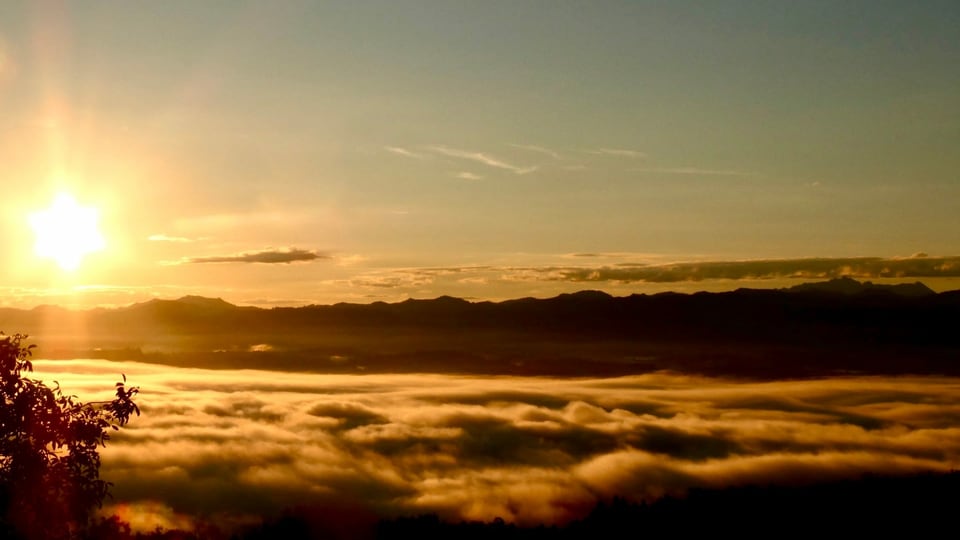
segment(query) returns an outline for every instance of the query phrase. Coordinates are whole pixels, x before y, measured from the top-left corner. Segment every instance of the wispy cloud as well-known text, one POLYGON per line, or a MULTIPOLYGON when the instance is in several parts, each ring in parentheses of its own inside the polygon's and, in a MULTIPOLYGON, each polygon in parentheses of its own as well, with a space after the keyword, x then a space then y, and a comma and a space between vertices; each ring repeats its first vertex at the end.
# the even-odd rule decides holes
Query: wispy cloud
POLYGON ((512 164, 486 153, 461 150, 439 145, 428 146, 426 150, 445 156, 472 161, 491 167, 509 171, 519 175, 529 174, 537 170, 538 166, 533 166, 525 167, 512 164))
POLYGON ((336 263, 340 266, 352 266, 362 264, 368 262, 370 259, 370 257, 358 254, 351 254, 349 255, 338 255, 336 258, 336 263))
POLYGON ((631 149, 611 148, 596 148, 598 149, 587 150, 587 153, 598 155, 603 155, 633 158, 643 158, 648 157, 646 153, 631 149))
POLYGON ((306 262, 331 258, 330 256, 319 252, 295 248, 274 249, 252 252, 248 252, 232 255, 195 257, 183 259, 180 263, 253 263, 276 264, 286 264, 296 262, 306 262))
POLYGON ((200 240, 200 238, 192 238, 177 236, 171 236, 164 234, 154 234, 146 238, 150 241, 157 242, 188 243, 194 242, 200 240))
POLYGON ((463 171, 455 174, 454 176, 461 179, 468 180, 479 180, 483 178, 482 176, 467 171, 463 171))
POLYGON ((389 274, 375 274, 363 275, 352 278, 348 282, 351 287, 367 287, 387 289, 393 288, 416 287, 430 284, 434 282, 435 275, 428 272, 412 271, 395 271, 389 274))
POLYGON ((422 159, 427 156, 401 147, 387 146, 383 148, 389 152, 398 155, 410 158, 418 159, 422 159))
POLYGON ((557 152, 548 148, 536 145, 511 144, 512 147, 549 156, 550 157, 557 160, 561 159, 561 155, 557 152))
POLYGON ((399 268, 390 270, 369 272, 350 279, 348 283, 352 286, 384 288, 398 288, 422 286, 432 284, 439 278, 465 275, 496 270, 498 267, 473 265, 471 266, 443 267, 413 268, 399 268))
POLYGON ((729 169, 712 169, 693 167, 669 167, 665 168, 646 168, 630 169, 634 172, 664 174, 674 175, 733 176, 755 176, 755 173, 729 169))

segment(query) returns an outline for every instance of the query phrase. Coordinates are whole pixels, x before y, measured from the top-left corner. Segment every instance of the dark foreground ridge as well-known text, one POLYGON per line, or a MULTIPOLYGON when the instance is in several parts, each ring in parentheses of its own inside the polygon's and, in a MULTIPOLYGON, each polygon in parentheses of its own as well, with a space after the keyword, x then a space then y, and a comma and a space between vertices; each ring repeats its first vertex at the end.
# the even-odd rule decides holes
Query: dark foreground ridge
POLYGON ((960 290, 937 294, 922 284, 878 285, 842 278, 779 290, 742 289, 723 293, 633 295, 618 298, 599 291, 585 291, 544 299, 526 298, 501 302, 470 302, 450 297, 394 303, 348 304, 265 309, 235 306, 220 299, 185 297, 178 300, 155 300, 113 310, 69 311, 54 307, 0 311, 0 327, 22 328, 47 346, 37 354, 42 357, 123 359, 212 368, 256 368, 341 373, 414 372, 572 376, 622 375, 664 370, 758 378, 805 377, 844 374, 921 374, 960 375, 960 332, 955 331, 960 315, 960 290))

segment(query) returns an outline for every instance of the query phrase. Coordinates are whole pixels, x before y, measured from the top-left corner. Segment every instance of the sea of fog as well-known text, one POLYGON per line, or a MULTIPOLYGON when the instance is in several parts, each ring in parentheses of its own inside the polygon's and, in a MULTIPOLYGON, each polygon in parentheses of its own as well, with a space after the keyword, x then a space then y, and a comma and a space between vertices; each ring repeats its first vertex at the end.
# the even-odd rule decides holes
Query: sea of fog
POLYGON ((141 363, 94 360, 37 360, 34 377, 60 383, 65 392, 86 401, 108 399, 122 372, 140 391, 141 416, 115 434, 103 451, 102 476, 115 483, 107 508, 141 529, 191 527, 196 521, 239 522, 293 507, 335 508, 337 515, 384 517, 434 512, 446 518, 488 520, 498 517, 523 524, 560 523, 580 516, 599 501, 617 495, 646 500, 696 487, 720 487, 773 482, 800 483, 857 476, 866 473, 893 474, 956 469, 960 464, 960 379, 857 377, 780 382, 750 382, 662 373, 604 379, 570 379, 420 375, 330 375, 264 371, 187 369, 141 363))

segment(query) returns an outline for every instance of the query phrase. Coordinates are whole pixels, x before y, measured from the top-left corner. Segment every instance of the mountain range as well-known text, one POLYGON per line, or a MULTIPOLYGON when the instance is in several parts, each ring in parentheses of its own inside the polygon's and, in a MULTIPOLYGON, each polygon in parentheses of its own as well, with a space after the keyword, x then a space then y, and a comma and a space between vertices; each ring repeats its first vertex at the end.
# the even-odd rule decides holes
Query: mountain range
POLYGON ((188 296, 175 300, 156 299, 120 308, 73 311, 47 305, 28 310, 0 309, 0 330, 30 334, 39 357, 128 359, 204 367, 231 367, 340 372, 419 372, 600 376, 666 370, 747 377, 806 377, 846 373, 921 374, 960 374, 960 291, 936 293, 921 283, 882 285, 841 278, 784 289, 742 289, 720 293, 632 295, 618 298, 599 291, 585 291, 544 299, 525 298, 500 302, 471 302, 446 296, 428 300, 412 299, 397 303, 347 304, 265 308, 236 306, 221 299, 188 296))

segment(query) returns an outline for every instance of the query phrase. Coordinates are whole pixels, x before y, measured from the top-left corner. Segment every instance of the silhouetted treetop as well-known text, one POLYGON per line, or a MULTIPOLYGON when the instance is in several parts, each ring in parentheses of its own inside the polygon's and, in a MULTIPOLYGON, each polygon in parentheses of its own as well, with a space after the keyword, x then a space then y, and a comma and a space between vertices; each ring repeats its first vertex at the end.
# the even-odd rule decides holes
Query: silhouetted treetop
POLYGON ((140 390, 136 387, 126 387, 126 379, 116 383, 115 397, 111 401, 82 403, 75 396, 65 395, 58 384, 51 389, 41 381, 27 377, 34 369, 29 359, 34 345, 23 346, 22 342, 27 336, 19 334, 8 336, 0 333, 0 538, 65 539, 78 537, 86 526, 93 510, 101 505, 111 484, 99 476, 100 458, 98 449, 109 440, 108 429, 116 430, 127 423, 133 414, 139 415, 140 411, 133 399, 140 390))

